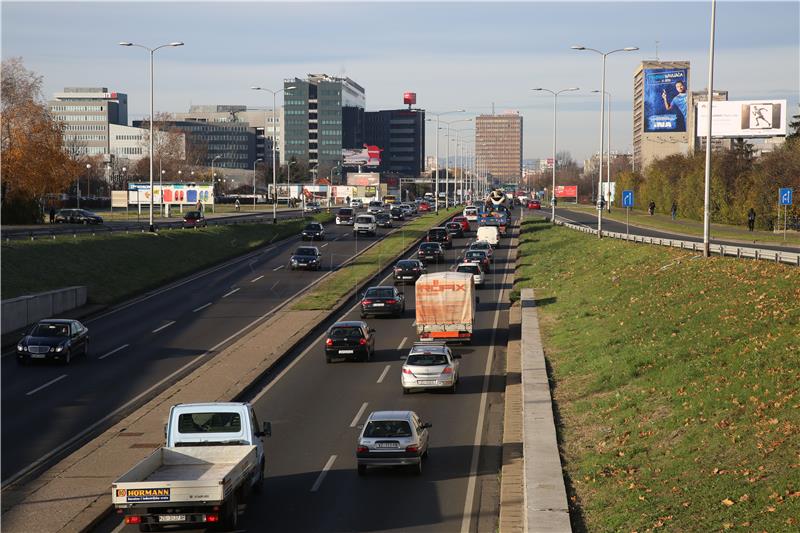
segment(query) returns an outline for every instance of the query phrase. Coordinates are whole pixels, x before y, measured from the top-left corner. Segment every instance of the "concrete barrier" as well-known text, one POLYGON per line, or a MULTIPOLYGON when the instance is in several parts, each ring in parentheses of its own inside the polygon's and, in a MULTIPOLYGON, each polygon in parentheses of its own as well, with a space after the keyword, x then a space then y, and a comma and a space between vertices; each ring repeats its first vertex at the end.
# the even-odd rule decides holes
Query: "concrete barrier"
POLYGON ((2 317, 1 334, 6 334, 23 328, 41 319, 58 315, 86 304, 87 298, 87 286, 75 286, 31 295, 27 295, 2 301, 2 317))

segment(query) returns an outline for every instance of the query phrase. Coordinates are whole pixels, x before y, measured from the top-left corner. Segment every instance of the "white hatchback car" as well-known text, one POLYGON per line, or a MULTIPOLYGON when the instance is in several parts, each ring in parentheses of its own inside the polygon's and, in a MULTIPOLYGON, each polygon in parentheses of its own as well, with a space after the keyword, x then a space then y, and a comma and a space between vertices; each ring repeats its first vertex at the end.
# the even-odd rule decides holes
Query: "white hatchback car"
POLYGON ((358 475, 365 475, 368 466, 411 466, 417 475, 422 474, 422 461, 428 457, 429 435, 428 429, 433 426, 429 423, 423 423, 418 415, 412 411, 377 411, 370 413, 359 437, 356 453, 358 475))
POLYGON ((350 203, 350 207, 354 209, 359 209, 363 208, 363 201, 360 199, 352 199, 350 203))
POLYGON ((414 343, 402 367, 401 376, 401 386, 405 395, 413 389, 445 389, 454 394, 459 380, 460 355, 454 354, 446 344, 442 343, 433 344, 427 343, 414 343))
POLYGON ((484 283, 485 279, 485 275, 482 268, 478 263, 474 262, 463 262, 456 266, 455 271, 461 273, 468 273, 473 274, 474 285, 477 287, 482 287, 484 283))

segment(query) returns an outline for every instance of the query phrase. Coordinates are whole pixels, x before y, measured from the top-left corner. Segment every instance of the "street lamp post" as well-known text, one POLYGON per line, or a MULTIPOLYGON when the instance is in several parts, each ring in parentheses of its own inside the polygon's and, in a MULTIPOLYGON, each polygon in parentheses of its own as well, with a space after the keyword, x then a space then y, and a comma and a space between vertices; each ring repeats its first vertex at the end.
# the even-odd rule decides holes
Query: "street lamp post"
POLYGON ((707 96, 708 108, 706 145, 704 179, 704 213, 703 254, 706 258, 710 256, 710 192, 712 141, 712 116, 713 94, 713 78, 715 35, 715 26, 716 0, 712 0, 711 5, 711 14, 709 54, 708 83, 707 96))
MULTIPOLYGON (((293 165, 297 163, 296 161, 287 161, 287 207, 289 207, 289 200, 291 199, 290 180, 290 175, 291 165, 293 165)), ((276 192, 276 203, 277 201, 277 190, 276 192)))
MULTIPOLYGON (((449 173, 450 151, 450 126, 454 124, 465 122, 470 122, 473 120, 471 119, 465 119, 448 122, 443 122, 447 127, 447 137, 448 141, 447 146, 445 183, 446 187, 445 198, 445 208, 449 207, 449 189, 450 177, 449 173)), ((438 115, 437 117, 437 125, 438 123, 438 115)))
MULTIPOLYGON (((438 152, 439 143, 440 116, 450 114, 465 112, 464 108, 456 110, 439 113, 430 113, 436 117, 436 129, 435 152, 435 211, 438 215, 439 209, 439 150, 438 152)), ((432 119, 426 119, 430 121, 432 119)))
POLYGON ((553 95, 553 153, 552 185, 551 196, 551 223, 555 224, 555 190, 557 159, 557 105, 558 95, 564 92, 576 91, 580 89, 576 87, 572 87, 555 91, 544 88, 534 88, 533 91, 542 91, 547 92, 553 95))
POLYGON ((254 161, 253 166, 253 211, 257 210, 256 209, 256 166, 258 162, 262 162, 264 160, 261 158, 259 158, 254 161))
MULTIPOLYGON (((608 143, 607 141, 606 162, 606 178, 607 188, 606 192, 607 196, 607 201, 606 205, 608 214, 611 212, 611 201, 610 178, 611 148, 611 93, 607 91, 605 93, 608 103, 608 109, 606 125, 607 135, 608 143)), ((593 90, 592 93, 599 93, 599 90, 593 90)))
POLYGON ((214 162, 218 159, 222 158, 222 155, 217 155, 212 159, 211 164, 211 169, 212 201, 212 212, 215 211, 215 197, 214 199, 216 188, 215 182, 216 184, 216 176, 214 170, 214 162))
POLYGON ((130 47, 132 46, 142 48, 148 51, 150 55, 150 123, 149 146, 149 163, 150 199, 149 232, 155 232, 155 228, 153 220, 153 179, 154 165, 153 156, 154 150, 153 146, 154 142, 153 136, 154 136, 154 72, 153 64, 155 51, 167 47, 176 47, 183 46, 185 43, 177 41, 152 48, 142 45, 124 41, 117 43, 121 46, 130 47))
MULTIPOLYGON (((80 209, 80 186, 79 179, 78 177, 77 184, 76 196, 77 202, 77 208, 80 209)), ((91 168, 91 164, 86 163, 87 175, 87 197, 88 195, 89 173, 91 168)))
MULTIPOLYGON (((294 86, 287 87, 274 91, 269 89, 256 86, 252 86, 251 89, 263 91, 271 93, 273 97, 272 118, 272 129, 273 133, 272 138, 272 158, 273 180, 273 188, 275 196, 273 206, 273 223, 277 225, 277 179, 276 156, 276 114, 276 95, 281 92, 295 89, 294 86)), ((266 112, 265 114, 265 148, 266 146, 266 112)), ((285 135, 286 122, 284 118, 283 129, 283 134, 285 135)))
MULTIPOLYGON (((607 56, 617 52, 626 52, 638 50, 638 47, 627 47, 606 52, 602 52, 595 49, 577 45, 573 45, 571 49, 582 51, 591 51, 599 54, 603 57, 602 64, 602 77, 600 93, 601 98, 600 130, 601 143, 599 155, 600 155, 599 167, 598 196, 600 199, 602 192, 603 157, 604 143, 605 143, 604 134, 605 94, 606 60, 607 56)), ((602 238, 602 210, 598 206, 598 238, 602 238)))

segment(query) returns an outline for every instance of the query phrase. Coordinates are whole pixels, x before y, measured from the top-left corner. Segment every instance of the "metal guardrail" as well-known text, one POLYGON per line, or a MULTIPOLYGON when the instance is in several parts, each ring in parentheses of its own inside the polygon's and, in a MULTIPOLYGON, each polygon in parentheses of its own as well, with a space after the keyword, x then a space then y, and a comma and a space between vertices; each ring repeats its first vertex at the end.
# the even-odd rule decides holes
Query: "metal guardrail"
MULTIPOLYGON (((766 260, 800 266, 800 253, 782 251, 711 243, 709 249, 712 254, 741 258, 750 258, 758 260, 766 260)), ((652 237, 615 232, 603 231, 602 236, 633 242, 671 247, 703 253, 703 242, 689 241, 652 237)), ((586 233, 597 235, 598 230, 593 228, 567 222, 556 220, 556 224, 586 233)))

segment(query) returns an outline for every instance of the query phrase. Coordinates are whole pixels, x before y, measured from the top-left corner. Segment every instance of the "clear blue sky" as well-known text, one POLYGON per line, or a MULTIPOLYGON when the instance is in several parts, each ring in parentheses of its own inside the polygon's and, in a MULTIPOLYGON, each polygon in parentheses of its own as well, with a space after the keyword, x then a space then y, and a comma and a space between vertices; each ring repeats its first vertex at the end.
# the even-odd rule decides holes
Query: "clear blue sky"
MULTIPOLYGON (((416 91, 419 106, 435 112, 466 107, 470 115, 507 110, 519 110, 524 116, 524 158, 546 157, 551 150, 552 98, 528 89, 538 86, 557 88, 580 86, 581 94, 562 97, 559 108, 559 145, 580 161, 599 148, 599 99, 588 91, 600 88, 601 60, 597 54, 569 50, 573 43, 604 50, 637 45, 641 51, 609 56, 606 87, 612 94, 612 149, 628 150, 632 143, 632 75, 640 59, 655 59, 657 39, 660 59, 691 61, 690 91, 706 87, 710 2, 526 2, 498 3, 274 2, 104 2, 2 2, 2 57, 22 56, 27 66, 44 76, 45 97, 67 86, 101 86, 128 93, 131 118, 141 118, 148 110, 147 54, 144 50, 116 46, 123 39, 153 46, 181 39, 187 46, 156 52, 156 110, 174 112, 187 111, 190 104, 244 104, 255 107, 271 106, 271 96, 249 90, 249 86, 281 87, 283 78, 322 72, 349 76, 366 88, 368 110, 402 107, 402 91, 416 91)), ((796 2, 734 2, 721 0, 718 4, 715 88, 729 90, 731 99, 787 98, 790 115, 797 112, 800 71, 800 4, 796 2)))

